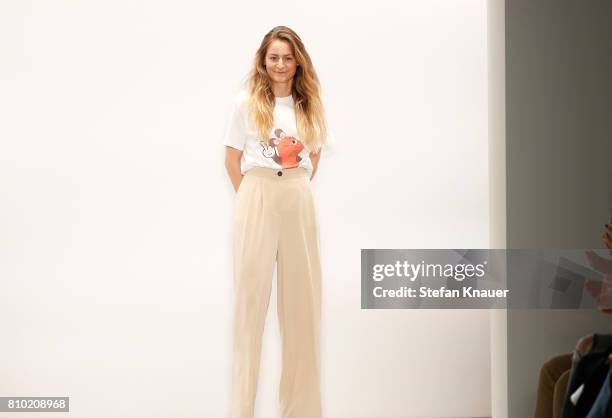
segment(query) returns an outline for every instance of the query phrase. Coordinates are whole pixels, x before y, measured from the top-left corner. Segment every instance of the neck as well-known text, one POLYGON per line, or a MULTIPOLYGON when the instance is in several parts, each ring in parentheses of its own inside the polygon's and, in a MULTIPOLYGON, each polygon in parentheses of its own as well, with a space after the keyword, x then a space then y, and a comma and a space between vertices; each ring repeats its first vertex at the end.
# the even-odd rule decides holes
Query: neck
POLYGON ((292 83, 290 80, 289 82, 281 83, 273 82, 272 85, 272 90, 275 97, 286 97, 291 95, 292 89, 292 83))

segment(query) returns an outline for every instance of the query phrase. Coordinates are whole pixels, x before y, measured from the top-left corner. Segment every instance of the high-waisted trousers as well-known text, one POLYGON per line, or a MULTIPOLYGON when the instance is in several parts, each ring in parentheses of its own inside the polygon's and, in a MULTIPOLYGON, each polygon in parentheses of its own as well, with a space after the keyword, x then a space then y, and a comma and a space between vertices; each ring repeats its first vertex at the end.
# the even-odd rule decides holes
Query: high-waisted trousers
POLYGON ((245 173, 235 197, 233 228, 233 239, 235 308, 234 312, 232 386, 230 418, 253 418, 261 353, 262 338, 269 301, 275 262, 277 269, 277 307, 282 345, 282 371, 279 388, 279 400, 283 418, 321 418, 320 367, 321 268, 320 264, 318 224, 310 179, 304 168, 277 170, 255 166, 245 173))

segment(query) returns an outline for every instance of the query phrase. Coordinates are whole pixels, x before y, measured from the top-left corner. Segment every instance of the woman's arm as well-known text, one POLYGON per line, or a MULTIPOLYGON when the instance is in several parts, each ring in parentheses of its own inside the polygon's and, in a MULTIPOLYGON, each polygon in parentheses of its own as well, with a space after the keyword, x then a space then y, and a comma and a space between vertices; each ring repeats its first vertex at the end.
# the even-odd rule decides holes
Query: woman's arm
POLYGON ((229 146, 226 146, 225 162, 225 166, 235 191, 237 191, 240 184, 242 180, 243 176, 240 169, 240 163, 243 151, 233 148, 229 146))
POLYGON ((315 154, 311 152, 309 155, 313 166, 313 171, 310 180, 312 181, 313 178, 317 170, 321 153, 321 150, 319 150, 319 153, 315 154))

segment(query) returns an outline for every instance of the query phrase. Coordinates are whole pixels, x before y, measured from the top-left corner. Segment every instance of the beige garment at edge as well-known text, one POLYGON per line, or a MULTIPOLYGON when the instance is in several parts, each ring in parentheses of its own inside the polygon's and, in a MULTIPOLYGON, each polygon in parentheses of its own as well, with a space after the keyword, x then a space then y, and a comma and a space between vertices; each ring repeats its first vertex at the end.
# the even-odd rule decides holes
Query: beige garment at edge
POLYGON ((255 166, 247 171, 241 182, 235 198, 233 233, 235 307, 233 336, 234 340, 231 405, 230 418, 253 418, 260 362, 262 337, 270 296, 274 265, 277 262, 277 306, 282 342, 282 371, 279 390, 279 400, 283 418, 321 418, 320 369, 321 271, 319 253, 318 223, 310 180, 306 170, 299 168, 279 170, 255 166))

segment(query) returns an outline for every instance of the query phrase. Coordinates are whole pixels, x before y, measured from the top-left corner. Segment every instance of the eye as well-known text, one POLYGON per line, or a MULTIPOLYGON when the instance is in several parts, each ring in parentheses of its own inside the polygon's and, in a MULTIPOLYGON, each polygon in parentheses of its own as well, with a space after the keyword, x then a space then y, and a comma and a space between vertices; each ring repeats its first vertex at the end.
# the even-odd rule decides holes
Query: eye
POLYGON ((297 144, 297 140, 293 139, 292 142, 293 145, 297 144))

